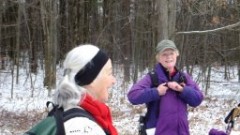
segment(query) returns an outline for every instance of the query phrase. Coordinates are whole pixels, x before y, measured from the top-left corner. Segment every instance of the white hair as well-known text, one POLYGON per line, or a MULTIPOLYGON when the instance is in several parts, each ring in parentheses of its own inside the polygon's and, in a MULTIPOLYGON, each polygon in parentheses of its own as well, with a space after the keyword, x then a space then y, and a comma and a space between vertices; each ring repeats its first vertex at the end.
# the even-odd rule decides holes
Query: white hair
POLYGON ((81 45, 72 49, 66 56, 63 66, 64 66, 64 76, 62 80, 60 82, 56 91, 54 95, 54 102, 65 109, 71 108, 77 106, 81 100, 82 96, 85 92, 84 88, 76 84, 74 78, 77 73, 84 68, 85 65, 92 60, 99 50, 99 48, 95 46, 88 44, 86 45, 81 45))

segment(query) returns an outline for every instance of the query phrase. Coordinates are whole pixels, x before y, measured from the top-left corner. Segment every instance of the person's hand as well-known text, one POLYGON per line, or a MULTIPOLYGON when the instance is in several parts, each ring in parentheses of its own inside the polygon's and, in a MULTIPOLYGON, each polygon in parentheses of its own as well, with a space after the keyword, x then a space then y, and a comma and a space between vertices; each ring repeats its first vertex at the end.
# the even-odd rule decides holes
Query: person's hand
POLYGON ((185 84, 181 85, 178 83, 174 81, 170 82, 168 82, 167 85, 169 88, 175 91, 182 92, 183 90, 183 86, 184 88, 185 84))
POLYGON ((185 87, 187 85, 183 82, 182 83, 178 83, 183 87, 185 87))
POLYGON ((157 88, 158 92, 160 96, 165 95, 168 88, 166 85, 166 83, 164 83, 160 84, 157 88))

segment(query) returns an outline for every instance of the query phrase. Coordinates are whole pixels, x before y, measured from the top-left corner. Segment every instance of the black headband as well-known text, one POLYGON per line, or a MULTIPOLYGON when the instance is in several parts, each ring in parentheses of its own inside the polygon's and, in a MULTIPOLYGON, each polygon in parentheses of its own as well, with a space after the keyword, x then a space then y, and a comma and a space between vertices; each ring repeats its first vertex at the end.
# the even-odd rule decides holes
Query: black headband
POLYGON ((103 51, 99 50, 98 52, 91 61, 86 64, 75 76, 75 78, 74 78, 76 83, 80 86, 87 85, 91 83, 97 76, 101 70, 108 60, 109 58, 103 51))

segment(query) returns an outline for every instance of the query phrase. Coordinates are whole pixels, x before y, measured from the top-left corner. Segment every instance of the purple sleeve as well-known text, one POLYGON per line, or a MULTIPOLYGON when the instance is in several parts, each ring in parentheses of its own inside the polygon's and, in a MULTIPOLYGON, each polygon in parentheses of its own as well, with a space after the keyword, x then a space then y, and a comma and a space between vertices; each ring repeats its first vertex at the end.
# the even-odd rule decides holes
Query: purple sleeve
POLYGON ((131 103, 135 105, 140 104, 147 103, 151 101, 160 99, 160 97, 156 88, 151 88, 152 83, 149 74, 146 75, 140 80, 132 86, 127 95, 128 97, 128 99, 131 103))
POLYGON ((214 129, 212 129, 209 131, 209 135, 227 135, 224 131, 220 131, 216 129, 212 128, 214 129))
POLYGON ((181 98, 188 104, 193 107, 195 107, 199 105, 201 104, 199 103, 201 103, 203 99, 203 95, 197 84, 194 82, 190 76, 186 74, 185 76, 186 76, 187 81, 186 81, 187 83, 183 90, 184 91, 180 94, 180 98, 181 98))

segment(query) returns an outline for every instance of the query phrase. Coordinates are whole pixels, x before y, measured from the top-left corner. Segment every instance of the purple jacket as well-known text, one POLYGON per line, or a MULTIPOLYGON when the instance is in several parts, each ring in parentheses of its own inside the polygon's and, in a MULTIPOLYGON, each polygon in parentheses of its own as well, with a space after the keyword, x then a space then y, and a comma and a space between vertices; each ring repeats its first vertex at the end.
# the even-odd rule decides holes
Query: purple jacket
MULTIPOLYGON (((146 127, 149 128, 156 127, 156 131, 155 135, 190 135, 189 131, 187 114, 187 104, 193 107, 199 106, 203 99, 203 95, 196 83, 192 79, 188 74, 184 74, 185 78, 186 85, 181 93, 171 90, 167 90, 167 93, 163 96, 159 96, 158 92, 156 88, 151 88, 152 83, 149 73, 140 80, 135 84, 131 88, 127 95, 130 102, 134 105, 142 104, 145 103, 147 107, 146 122, 146 127)), ((174 81, 178 82, 179 78, 182 73, 178 72, 171 78, 168 77, 167 72, 160 64, 156 64, 155 70, 157 73, 160 84, 165 82, 174 81)))

